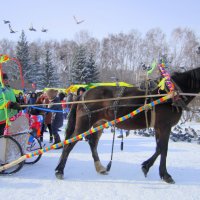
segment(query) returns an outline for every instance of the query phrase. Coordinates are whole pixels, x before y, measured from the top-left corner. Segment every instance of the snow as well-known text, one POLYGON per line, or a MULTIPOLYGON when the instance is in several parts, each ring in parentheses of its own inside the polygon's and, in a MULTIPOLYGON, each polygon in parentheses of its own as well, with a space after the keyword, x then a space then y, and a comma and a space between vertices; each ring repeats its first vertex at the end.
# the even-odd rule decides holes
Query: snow
MULTIPOLYGON (((25 165, 20 171, 13 175, 0 177, 0 199, 15 200, 29 200, 33 199, 44 200, 103 200, 111 199, 120 200, 134 199, 141 200, 155 200, 159 199, 166 200, 177 199, 186 200, 190 199, 195 200, 200 199, 200 155, 199 151, 200 147, 198 143, 174 142, 170 141, 167 162, 168 171, 172 176, 176 183, 171 185, 160 180, 158 168, 159 166, 159 158, 149 172, 146 179, 141 170, 141 163, 150 157, 154 153, 155 145, 154 137, 144 137, 135 135, 131 133, 128 138, 124 138, 124 151, 120 150, 121 139, 116 139, 115 143, 113 160, 111 169, 108 175, 99 175, 95 170, 89 146, 86 141, 81 141, 75 146, 68 159, 65 169, 65 180, 57 180, 54 174, 54 170, 58 162, 62 150, 53 150, 48 152, 43 155, 40 161, 33 165, 25 165)), ((112 139, 112 134, 110 134, 110 129, 106 129, 100 140, 98 151, 103 165, 106 166, 110 160, 110 156, 112 139)), ((45 141, 48 145, 49 134, 45 132, 45 141)), ((200 125, 194 123, 189 126, 200 129, 200 125)), ((64 139, 64 126, 61 132, 62 139, 64 139)))

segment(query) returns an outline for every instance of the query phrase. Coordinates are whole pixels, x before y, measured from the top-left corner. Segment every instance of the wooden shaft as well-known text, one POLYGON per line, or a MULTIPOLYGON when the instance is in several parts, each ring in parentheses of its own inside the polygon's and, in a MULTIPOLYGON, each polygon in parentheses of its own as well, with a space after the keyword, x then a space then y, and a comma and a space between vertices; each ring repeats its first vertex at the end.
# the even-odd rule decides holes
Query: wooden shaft
POLYGON ((8 169, 22 162, 26 159, 26 155, 21 156, 19 159, 18 159, 11 162, 0 167, 0 172, 4 170, 8 169))
MULTIPOLYGON (((55 103, 55 105, 64 104, 70 105, 71 104, 91 103, 99 102, 110 101, 118 100, 135 99, 141 98, 156 97, 161 97, 167 95, 165 94, 158 94, 154 95, 149 95, 135 96, 119 97, 113 98, 101 99, 89 100, 81 101, 77 101, 61 103, 55 103)), ((20 107, 39 106, 50 105, 48 104, 28 104, 26 105, 20 105, 20 107)), ((179 93, 179 95, 190 96, 200 96, 199 92, 198 94, 188 93, 179 93)))

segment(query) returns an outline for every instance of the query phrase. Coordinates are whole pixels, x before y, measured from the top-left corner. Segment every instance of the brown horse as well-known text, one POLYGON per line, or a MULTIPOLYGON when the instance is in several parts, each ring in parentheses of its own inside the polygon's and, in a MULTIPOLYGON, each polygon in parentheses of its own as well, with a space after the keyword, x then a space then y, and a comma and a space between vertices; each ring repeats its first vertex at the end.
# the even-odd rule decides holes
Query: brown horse
MULTIPOLYGON (((116 127, 123 129, 129 130, 142 129, 148 126, 153 126, 155 130, 156 144, 156 149, 154 154, 149 159, 142 163, 142 170, 145 176, 146 176, 150 168, 154 163, 158 156, 161 155, 160 160, 159 173, 161 178, 168 183, 174 183, 174 180, 168 172, 166 166, 166 160, 168 148, 169 135, 172 127, 177 124, 181 116, 183 108, 171 99, 166 102, 155 106, 155 111, 147 111, 145 116, 145 112, 140 113, 134 117, 117 124, 116 127), (154 117, 153 117, 152 113, 154 113, 154 117)), ((93 126, 94 127, 106 121, 110 121, 116 118, 121 117, 129 113, 145 103, 145 99, 142 98, 130 99, 114 101, 105 101, 93 103, 88 103, 73 105, 69 118, 68 125, 66 132, 66 139, 73 137, 86 131, 93 126)), ((86 92, 81 98, 81 100, 87 100, 104 99, 118 97, 136 96, 145 95, 145 92, 139 90, 135 87, 130 88, 110 87, 97 87, 86 92)), ((198 93, 200 90, 200 68, 196 68, 182 73, 177 72, 173 74, 172 79, 177 86, 176 89, 185 93, 198 93)), ((106 168, 102 166, 98 155, 97 148, 98 143, 101 133, 101 132, 88 136, 89 143, 97 172, 102 173, 106 173, 106 168)), ((77 142, 75 142, 64 146, 60 160, 55 172, 57 179, 63 179, 64 175, 64 168, 69 154, 77 142)), ((181 102, 181 104, 188 105, 190 101, 195 97, 193 96, 188 96, 184 99, 181 95, 180 98, 177 102, 181 102)), ((156 95, 158 93, 157 89, 151 92, 156 95)), ((149 102, 156 98, 146 100, 149 102)))

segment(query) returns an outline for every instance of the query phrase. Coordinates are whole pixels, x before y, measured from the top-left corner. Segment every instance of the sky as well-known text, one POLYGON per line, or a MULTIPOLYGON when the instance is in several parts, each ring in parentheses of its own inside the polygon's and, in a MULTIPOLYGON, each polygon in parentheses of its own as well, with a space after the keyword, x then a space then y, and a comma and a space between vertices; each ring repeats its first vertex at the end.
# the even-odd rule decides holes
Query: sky
POLYGON ((70 40, 74 39, 75 35, 81 31, 85 31, 89 33, 89 35, 98 39, 108 36, 108 34, 129 33, 131 30, 136 29, 144 35, 149 30, 153 28, 161 28, 162 31, 168 35, 177 27, 186 27, 192 29, 199 35, 200 29, 199 18, 200 20, 200 11, 199 13, 200 4, 200 0, 100 0, 98 1, 90 0, 13 0, 0 0, 1 9, 0 20, 0 39, 18 40, 22 30, 24 30, 28 40, 32 41, 40 39, 41 41, 50 39, 61 40, 65 39, 70 40), (3 20, 10 20, 13 30, 17 30, 18 32, 12 35, 9 31, 8 24, 4 24, 3 20), (79 20, 86 20, 78 26, 75 22, 73 15, 79 20), (38 31, 32 32, 28 30, 31 25, 38 31), (47 28, 49 32, 45 33, 41 32, 42 27, 47 28))
MULTIPOLYGON (((130 136, 124 138, 124 151, 120 150, 121 139, 116 138, 115 143, 112 167, 107 175, 100 175, 95 170, 91 152, 88 143, 83 140, 78 142, 70 154, 64 172, 64 180, 57 180, 54 174, 54 170, 57 165, 62 150, 54 150, 44 153, 41 158, 36 164, 30 165, 26 165, 18 172, 10 176, 0 176, 0 196, 2 200, 55 200, 109 200, 113 199, 118 200, 170 200, 174 199, 187 200, 200 200, 200 164, 199 145, 195 140, 193 143, 181 142, 174 142, 170 140, 169 145, 169 149, 167 159, 167 167, 168 171, 172 176, 176 183, 171 185, 162 181, 159 176, 159 164, 160 156, 156 161, 153 166, 149 171, 147 178, 145 178, 141 170, 141 163, 150 157, 154 153, 155 147, 155 137, 145 137, 134 135, 132 130, 130 136)), ((110 160, 111 152, 112 136, 110 129, 106 129, 99 142, 98 149, 101 162, 106 167, 110 160)), ((200 130, 200 125, 192 122, 184 126, 186 127, 191 126, 196 130, 200 130)), ((49 137, 49 133, 44 133, 44 142, 48 146, 49 137)), ((60 134, 63 140, 64 132, 64 125, 60 134)), ((118 130, 115 134, 119 135, 118 130)))

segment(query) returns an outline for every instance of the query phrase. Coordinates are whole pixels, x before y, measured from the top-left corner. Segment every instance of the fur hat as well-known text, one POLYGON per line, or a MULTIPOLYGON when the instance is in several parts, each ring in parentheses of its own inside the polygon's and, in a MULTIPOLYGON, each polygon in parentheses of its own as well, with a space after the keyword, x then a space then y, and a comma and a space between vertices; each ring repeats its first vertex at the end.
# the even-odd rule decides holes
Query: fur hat
POLYGON ((80 95, 81 90, 83 92, 87 91, 86 90, 86 89, 82 87, 79 87, 77 91, 77 95, 80 95))
POLYGON ((53 100, 57 95, 58 91, 54 89, 50 89, 46 91, 47 97, 50 99, 48 100, 53 100))

